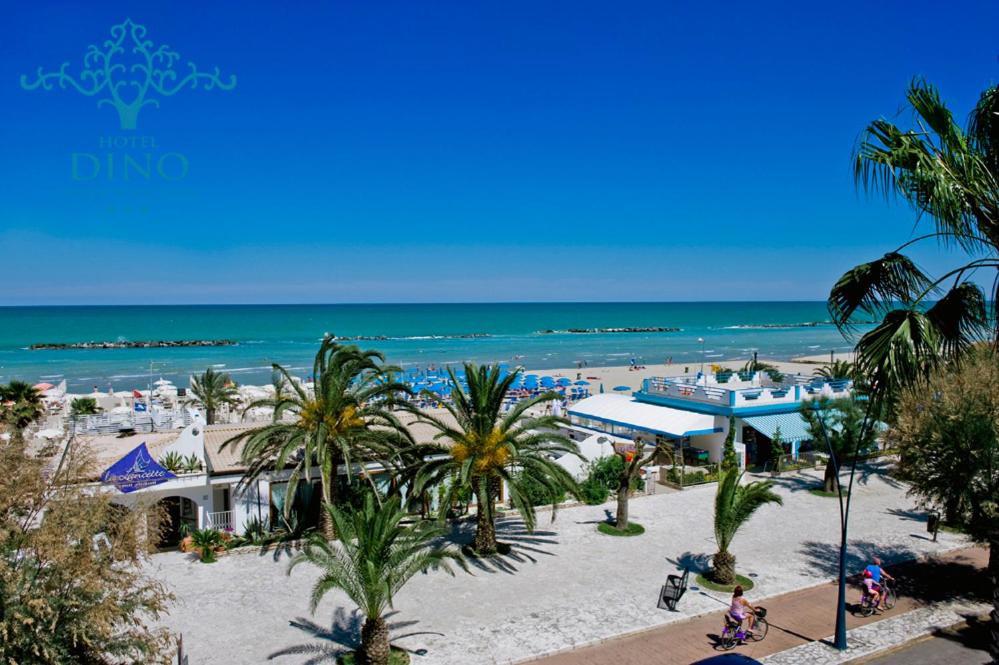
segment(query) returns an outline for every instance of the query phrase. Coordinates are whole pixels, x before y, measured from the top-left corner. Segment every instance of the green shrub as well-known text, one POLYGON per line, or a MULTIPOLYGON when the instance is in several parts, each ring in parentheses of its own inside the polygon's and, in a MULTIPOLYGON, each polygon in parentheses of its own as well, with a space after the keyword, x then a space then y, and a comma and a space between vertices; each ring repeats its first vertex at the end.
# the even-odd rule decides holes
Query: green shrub
MULTIPOLYGON (((624 469, 624 460, 620 455, 614 454, 595 461, 591 466, 587 481, 591 480, 606 487, 609 493, 616 493, 620 476, 624 469)), ((644 479, 636 477, 631 480, 630 491, 642 491, 645 487, 644 479)))
POLYGON ((202 470, 202 462, 193 452, 192 454, 183 459, 183 470, 187 472, 196 472, 202 470))
POLYGON ((589 505, 598 505, 604 503, 607 499, 610 493, 609 489, 602 482, 591 475, 579 485, 579 496, 580 500, 589 505))
POLYGON ((718 474, 701 469, 688 467, 683 470, 681 483, 681 467, 671 467, 667 472, 667 481, 685 486, 718 481, 718 474))
POLYGON ((165 454, 159 461, 160 466, 173 473, 179 472, 183 470, 185 463, 183 456, 173 450, 165 454))
POLYGON ((522 474, 520 482, 525 500, 533 506, 542 506, 563 503, 566 498, 565 490, 559 490, 554 493, 536 480, 533 476, 522 474))

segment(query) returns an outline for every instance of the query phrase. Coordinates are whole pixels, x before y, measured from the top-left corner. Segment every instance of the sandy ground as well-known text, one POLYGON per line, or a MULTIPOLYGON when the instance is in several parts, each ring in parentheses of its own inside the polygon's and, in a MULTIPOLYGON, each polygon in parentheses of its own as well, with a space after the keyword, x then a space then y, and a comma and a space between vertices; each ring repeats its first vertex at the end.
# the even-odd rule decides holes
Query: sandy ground
MULTIPOLYGON (((561 510, 553 524, 544 516, 533 534, 526 533, 513 518, 500 524, 501 539, 514 545, 511 555, 450 577, 441 572, 417 576, 397 595, 393 620, 408 624, 395 633, 421 633, 397 641, 408 649, 427 649, 412 662, 433 665, 509 663, 674 621, 696 614, 725 610, 726 594, 689 592, 675 613, 656 608, 657 594, 666 577, 681 565, 703 569, 714 550, 711 516, 714 485, 633 499, 631 516, 648 530, 642 537, 624 539, 601 535, 594 527, 614 509, 612 503, 561 510)), ((214 565, 200 564, 177 552, 153 556, 150 572, 168 584, 178 597, 165 624, 182 635, 192 662, 202 664, 261 663, 284 648, 328 646, 331 622, 349 625, 353 606, 341 592, 330 592, 312 617, 308 611, 308 597, 319 571, 305 564, 288 575, 288 556, 253 552, 228 555, 214 565)), ((777 481, 785 506, 764 506, 738 534, 732 547, 740 573, 752 577, 758 586, 749 595, 755 601, 834 577, 839 519, 837 500, 815 496, 805 490, 819 482, 819 471, 782 477, 777 481)), ((856 491, 851 523, 851 571, 876 552, 888 561, 964 545, 962 537, 942 532, 936 544, 925 536, 925 514, 915 511, 905 489, 875 467, 868 467, 856 491)), ((308 663, 310 655, 280 655, 273 662, 308 663)), ((454 536, 465 543, 472 534, 468 527, 454 536)))

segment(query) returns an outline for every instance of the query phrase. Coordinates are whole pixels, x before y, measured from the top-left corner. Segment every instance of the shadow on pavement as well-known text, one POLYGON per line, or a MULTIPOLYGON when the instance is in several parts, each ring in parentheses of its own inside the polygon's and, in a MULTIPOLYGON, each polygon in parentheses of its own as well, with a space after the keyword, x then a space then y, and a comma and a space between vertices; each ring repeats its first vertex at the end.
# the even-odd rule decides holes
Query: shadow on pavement
MULTIPOLYGON (((304 665, 318 665, 322 663, 335 663, 339 656, 357 649, 361 642, 361 631, 364 621, 364 615, 357 609, 349 613, 342 607, 338 607, 334 612, 329 628, 303 617, 299 617, 289 622, 291 626, 300 630, 316 640, 283 648, 268 655, 268 660, 289 656, 304 656, 304 665)), ((442 635, 434 632, 408 632, 401 635, 399 631, 416 625, 419 621, 390 621, 397 612, 390 612, 385 615, 390 633, 390 641, 421 635, 442 635)), ((392 647, 410 650, 393 643, 392 647)))
MULTIPOLYGON (((847 557, 847 573, 851 575, 859 573, 876 555, 885 562, 885 566, 890 568, 892 562, 915 558, 918 554, 908 546, 887 545, 870 541, 853 541, 848 544, 847 557)), ((834 577, 838 576, 839 548, 838 543, 826 542, 806 541, 800 551, 805 557, 809 569, 816 570, 821 577, 834 577)))
MULTIPOLYGON (((556 532, 544 530, 529 531, 522 520, 515 518, 505 519, 500 517, 496 524, 496 536, 499 544, 509 546, 509 551, 489 557, 480 558, 466 555, 465 560, 469 569, 474 568, 487 573, 502 572, 513 575, 518 569, 517 564, 536 563, 538 556, 555 556, 548 546, 558 545, 556 532)), ((464 520, 454 524, 446 541, 461 547, 469 546, 474 541, 475 525, 474 520, 464 520)))

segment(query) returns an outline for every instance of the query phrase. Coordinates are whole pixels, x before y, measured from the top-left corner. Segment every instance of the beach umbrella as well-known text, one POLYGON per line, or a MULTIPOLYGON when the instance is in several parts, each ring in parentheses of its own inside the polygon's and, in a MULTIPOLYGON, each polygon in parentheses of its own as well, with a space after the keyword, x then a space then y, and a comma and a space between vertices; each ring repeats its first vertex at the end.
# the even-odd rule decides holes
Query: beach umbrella
POLYGON ((561 402, 555 401, 552 406, 552 415, 556 417, 562 417, 562 409, 561 402))
POLYGON ((579 386, 586 386, 590 385, 590 381, 581 380, 579 380, 575 382, 574 381, 574 385, 579 386))
POLYGON ((628 386, 620 385, 622 386, 617 386, 612 389, 615 391, 623 392, 625 391, 629 391, 632 389, 628 386))
POLYGON ((161 377, 160 379, 153 383, 155 384, 153 385, 160 386, 172 385, 172 382, 161 377))
POLYGON ((563 377, 557 380, 557 384, 561 386, 566 386, 571 385, 571 380, 567 378, 563 377))

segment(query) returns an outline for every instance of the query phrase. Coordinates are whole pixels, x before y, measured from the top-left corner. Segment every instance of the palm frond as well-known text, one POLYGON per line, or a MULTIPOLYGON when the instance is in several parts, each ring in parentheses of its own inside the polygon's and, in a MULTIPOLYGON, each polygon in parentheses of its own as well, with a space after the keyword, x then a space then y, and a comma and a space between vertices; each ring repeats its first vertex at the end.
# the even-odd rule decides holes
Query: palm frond
POLYGON ((898 302, 911 303, 930 283, 929 278, 905 255, 892 252, 879 259, 856 266, 840 277, 832 289, 828 298, 827 305, 834 322, 842 330, 852 330, 851 319, 858 310, 873 315, 881 315, 893 308, 898 302))

